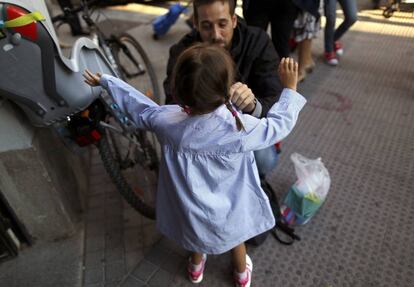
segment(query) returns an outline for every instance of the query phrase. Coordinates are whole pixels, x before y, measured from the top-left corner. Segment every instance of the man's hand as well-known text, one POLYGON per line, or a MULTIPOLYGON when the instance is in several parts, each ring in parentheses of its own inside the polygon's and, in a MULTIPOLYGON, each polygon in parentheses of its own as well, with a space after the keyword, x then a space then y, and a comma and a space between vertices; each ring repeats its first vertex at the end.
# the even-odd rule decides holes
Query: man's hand
POLYGON ((102 74, 98 72, 99 73, 94 74, 87 69, 84 72, 83 77, 85 78, 84 82, 91 86, 99 86, 100 84, 100 79, 102 75, 102 74))
POLYGON ((230 89, 230 98, 231 102, 241 110, 244 112, 251 113, 255 108, 256 104, 255 97, 251 89, 246 85, 239 82, 233 84, 230 89))
POLYGON ((298 63, 292 58, 282 58, 278 70, 281 81, 284 88, 288 88, 296 91, 297 87, 298 71, 298 63))

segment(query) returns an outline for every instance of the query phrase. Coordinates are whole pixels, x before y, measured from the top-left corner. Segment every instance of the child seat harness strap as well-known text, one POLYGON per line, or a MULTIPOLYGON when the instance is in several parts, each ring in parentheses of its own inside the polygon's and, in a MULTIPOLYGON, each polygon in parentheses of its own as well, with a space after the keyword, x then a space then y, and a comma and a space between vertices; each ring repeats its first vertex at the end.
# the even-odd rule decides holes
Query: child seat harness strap
POLYGON ((29 13, 8 21, 4 21, 0 20, 0 28, 13 28, 25 26, 33 23, 37 21, 44 21, 46 18, 38 11, 34 11, 36 12, 29 13))

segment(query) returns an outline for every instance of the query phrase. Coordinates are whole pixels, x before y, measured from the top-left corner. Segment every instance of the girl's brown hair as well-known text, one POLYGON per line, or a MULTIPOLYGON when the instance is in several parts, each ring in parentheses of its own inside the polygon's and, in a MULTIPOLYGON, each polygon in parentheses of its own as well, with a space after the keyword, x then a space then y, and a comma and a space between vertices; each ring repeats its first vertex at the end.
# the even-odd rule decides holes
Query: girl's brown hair
POLYGON ((226 106, 235 118, 238 130, 245 129, 235 111, 234 111, 229 99, 229 91, 231 86, 234 82, 234 64, 230 55, 224 48, 206 43, 198 43, 185 50, 179 57, 173 71, 172 89, 175 100, 178 104, 186 108, 187 112, 191 115, 199 115, 208 113, 213 111, 221 105, 226 103, 226 106))

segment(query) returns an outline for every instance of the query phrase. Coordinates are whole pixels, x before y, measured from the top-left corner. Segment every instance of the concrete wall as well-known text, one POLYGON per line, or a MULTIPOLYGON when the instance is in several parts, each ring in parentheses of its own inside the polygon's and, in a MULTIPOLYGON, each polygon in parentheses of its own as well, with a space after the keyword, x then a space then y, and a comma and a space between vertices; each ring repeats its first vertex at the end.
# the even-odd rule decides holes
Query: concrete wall
POLYGON ((70 152, 63 144, 55 132, 49 128, 36 128, 32 127, 19 109, 11 103, 0 98, 0 190, 18 217, 33 238, 43 240, 53 240, 69 236, 74 233, 81 214, 88 185, 89 152, 79 155, 70 152))

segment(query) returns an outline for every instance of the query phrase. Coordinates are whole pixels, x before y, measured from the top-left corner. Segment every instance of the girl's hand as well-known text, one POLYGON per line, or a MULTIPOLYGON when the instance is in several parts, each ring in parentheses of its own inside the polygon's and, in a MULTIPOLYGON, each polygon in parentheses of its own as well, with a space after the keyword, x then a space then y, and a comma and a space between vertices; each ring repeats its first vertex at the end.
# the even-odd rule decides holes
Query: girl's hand
POLYGON ((288 88, 296 91, 297 87, 298 71, 298 63, 292 58, 282 58, 278 70, 281 81, 284 88, 288 88))
POLYGON ((84 82, 93 87, 94 86, 99 86, 100 84, 100 79, 102 75, 102 74, 98 72, 99 73, 94 74, 87 69, 86 69, 83 74, 84 79, 85 78, 84 82))

